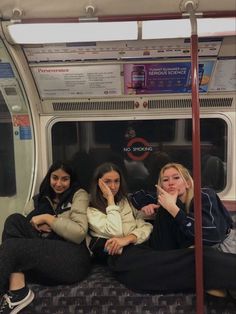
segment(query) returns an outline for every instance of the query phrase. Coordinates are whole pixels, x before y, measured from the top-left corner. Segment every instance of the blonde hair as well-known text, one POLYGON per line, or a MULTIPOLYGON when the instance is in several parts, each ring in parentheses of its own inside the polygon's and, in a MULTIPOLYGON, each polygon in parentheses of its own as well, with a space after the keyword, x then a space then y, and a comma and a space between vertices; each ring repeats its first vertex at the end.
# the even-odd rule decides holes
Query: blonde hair
POLYGON ((188 184, 187 192, 186 196, 185 209, 188 214, 189 210, 189 209, 192 198, 193 200, 194 190, 194 185, 192 176, 190 174, 189 170, 182 165, 183 164, 175 163, 169 163, 165 165, 164 165, 161 170, 159 175, 158 184, 159 185, 162 187, 163 187, 162 180, 164 173, 167 169, 172 168, 176 169, 186 184, 188 184))

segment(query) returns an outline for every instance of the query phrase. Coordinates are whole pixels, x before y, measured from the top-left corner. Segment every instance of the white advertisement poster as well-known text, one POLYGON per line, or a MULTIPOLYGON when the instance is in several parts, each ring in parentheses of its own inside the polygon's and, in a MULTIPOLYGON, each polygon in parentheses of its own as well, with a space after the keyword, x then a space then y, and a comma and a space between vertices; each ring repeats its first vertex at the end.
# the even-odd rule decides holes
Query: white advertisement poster
POLYGON ((93 65, 91 66, 63 66, 33 67, 32 70, 41 98, 45 99, 54 98, 67 98, 99 96, 108 96, 121 95, 121 88, 120 65, 93 65))
POLYGON ((231 59, 227 60, 223 59, 225 60, 218 60, 216 66, 213 77, 209 89, 209 91, 236 91, 236 59, 231 59))

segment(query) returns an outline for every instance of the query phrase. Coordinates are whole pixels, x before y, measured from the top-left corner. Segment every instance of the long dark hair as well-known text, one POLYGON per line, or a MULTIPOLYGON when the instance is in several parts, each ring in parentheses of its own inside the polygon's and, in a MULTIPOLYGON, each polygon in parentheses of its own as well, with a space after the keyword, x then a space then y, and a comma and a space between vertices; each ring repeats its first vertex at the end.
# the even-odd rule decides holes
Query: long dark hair
MULTIPOLYGON (((50 184, 50 181, 51 173, 59 169, 63 170, 64 171, 69 175, 70 175, 70 189, 73 185, 77 184, 77 178, 75 173, 71 166, 65 162, 61 161, 55 161, 50 167, 46 175, 41 183, 39 190, 39 199, 43 197, 47 196, 51 199, 53 199, 55 197, 55 193, 50 184)), ((62 197, 62 195, 59 196, 62 197)))
POLYGON ((90 195, 90 206, 91 206, 98 209, 103 212, 106 212, 107 202, 107 201, 103 196, 101 191, 98 185, 98 182, 99 178, 103 177, 103 175, 109 172, 114 171, 118 173, 120 177, 120 186, 118 191, 114 198, 116 204, 125 199, 127 192, 126 183, 122 172, 120 168, 115 164, 108 162, 102 164, 96 168, 91 182, 90 195))

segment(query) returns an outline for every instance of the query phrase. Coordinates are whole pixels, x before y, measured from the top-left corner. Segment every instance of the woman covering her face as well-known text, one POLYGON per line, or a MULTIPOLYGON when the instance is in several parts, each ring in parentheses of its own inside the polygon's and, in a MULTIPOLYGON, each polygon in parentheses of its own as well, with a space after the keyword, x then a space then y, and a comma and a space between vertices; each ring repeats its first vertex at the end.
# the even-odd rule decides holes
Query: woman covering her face
POLYGON ((0 291, 3 296, 1 299, 0 313, 17 313, 23 308, 33 301, 34 293, 26 285, 27 279, 46 284, 70 284, 82 280, 88 273, 90 269, 90 255, 84 242, 88 227, 86 211, 88 204, 88 195, 86 191, 80 188, 77 182, 73 171, 66 163, 60 162, 56 162, 49 169, 40 186, 39 192, 27 205, 25 209, 25 216, 17 213, 11 215, 6 219, 2 236, 2 243, 0 247, 0 291))
MULTIPOLYGON (((140 217, 140 213, 129 202, 126 195, 124 178, 119 168, 115 165, 111 163, 106 163, 99 166, 95 171, 91 187, 91 198, 90 205, 87 212, 89 227, 89 231, 92 238, 90 245, 90 249, 95 252, 95 256, 107 254, 107 261, 108 265, 115 275, 117 279, 131 289, 142 292, 152 291, 162 293, 184 291, 193 291, 195 287, 195 256, 194 249, 190 248, 159 252, 155 247, 150 247, 147 241, 152 233, 152 225, 146 222, 140 217), (98 254, 99 249, 101 254, 98 254)), ((206 248, 203 253, 204 257, 204 265, 205 283, 206 289, 219 288, 236 288, 236 267, 235 269, 236 257, 234 254, 228 254, 220 252, 211 248, 206 248)))
MULTIPOLYGON (((145 242, 149 237, 152 230, 152 225, 146 222, 142 219, 138 217, 137 212, 130 204, 126 196, 126 185, 120 169, 115 164, 105 163, 96 169, 91 186, 90 201, 90 206, 87 211, 90 233, 96 241, 101 241, 97 238, 107 239, 104 246, 105 251, 107 251, 109 255, 115 255, 120 253, 124 248, 130 244, 139 244, 145 242)), ((94 239, 93 240, 90 248, 94 243, 94 239)))

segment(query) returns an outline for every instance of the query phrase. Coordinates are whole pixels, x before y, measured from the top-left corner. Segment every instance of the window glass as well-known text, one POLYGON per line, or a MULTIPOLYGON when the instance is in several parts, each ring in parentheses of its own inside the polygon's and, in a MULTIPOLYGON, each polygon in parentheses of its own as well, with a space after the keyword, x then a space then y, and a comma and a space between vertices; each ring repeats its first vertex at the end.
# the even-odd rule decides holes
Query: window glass
MULTIPOLYGON (((150 191, 155 189, 155 185, 157 181, 160 169, 165 163, 173 161, 182 163, 192 172, 192 132, 191 119, 166 119, 161 120, 109 121, 97 121, 57 122, 52 128, 52 134, 53 160, 58 159, 58 157, 69 160, 76 168, 82 184, 88 189, 91 176, 96 166, 106 161, 111 161, 117 163, 122 168, 127 179, 129 190, 131 192, 142 188, 150 191)), ((202 186, 210 186, 217 191, 221 191, 225 187, 226 179, 227 125, 222 119, 201 119, 201 134, 202 186), (209 132, 210 127, 213 130, 217 128, 217 136, 213 131, 209 132), (219 135, 223 135, 221 141, 219 141, 219 135)))
MULTIPOLYGON (((202 148, 204 153, 208 153, 216 156, 220 158, 225 163, 227 159, 226 151, 227 153, 227 127, 226 123, 223 119, 215 118, 209 119, 201 119, 200 122, 201 137, 201 141, 204 147, 202 148)), ((192 141, 192 120, 190 119, 186 121, 186 138, 188 141, 192 141)))
POLYGON ((96 122, 94 125, 94 131, 95 139, 96 143, 103 144, 109 144, 114 136, 118 142, 124 137, 126 138, 132 135, 132 131, 136 137, 142 137, 150 142, 164 142, 173 141, 175 136, 175 120, 158 120, 158 124, 156 120, 150 120, 146 121, 119 121, 119 124, 115 121, 106 121, 106 128, 104 128, 104 122, 96 122))

